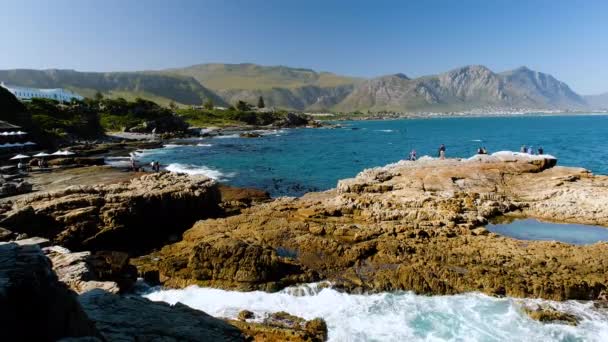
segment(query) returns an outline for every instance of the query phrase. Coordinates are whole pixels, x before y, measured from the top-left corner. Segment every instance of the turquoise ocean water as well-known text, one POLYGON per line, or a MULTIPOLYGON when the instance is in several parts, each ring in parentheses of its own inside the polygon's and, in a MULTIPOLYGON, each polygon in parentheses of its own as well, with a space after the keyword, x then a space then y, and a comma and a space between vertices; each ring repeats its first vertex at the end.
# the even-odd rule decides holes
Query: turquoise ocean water
POLYGON ((427 155, 435 156, 439 145, 446 144, 448 157, 469 157, 475 153, 478 147, 483 146, 491 152, 502 150, 518 150, 522 144, 545 148, 545 153, 557 156, 560 165, 585 167, 599 174, 608 174, 608 142, 608 115, 574 115, 568 116, 541 116, 462 118, 418 119, 340 122, 342 129, 289 129, 265 132, 263 138, 239 138, 237 134, 216 138, 205 138, 179 142, 189 144, 184 146, 171 145, 162 149, 146 151, 139 156, 141 161, 147 163, 153 160, 158 160, 172 171, 206 174, 237 186, 254 187, 269 191, 273 196, 288 195, 297 196, 309 191, 333 188, 339 179, 352 177, 365 168, 381 166, 406 158, 411 149, 416 149, 418 156, 427 155))

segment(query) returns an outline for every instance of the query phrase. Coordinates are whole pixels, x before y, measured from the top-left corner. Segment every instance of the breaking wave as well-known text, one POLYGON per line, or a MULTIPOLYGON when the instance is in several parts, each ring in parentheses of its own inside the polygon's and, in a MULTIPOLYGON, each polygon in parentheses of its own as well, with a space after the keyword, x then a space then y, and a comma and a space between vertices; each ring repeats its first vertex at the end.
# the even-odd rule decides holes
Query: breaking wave
POLYGON ((225 181, 229 178, 235 177, 236 173, 224 173, 218 170, 213 169, 203 166, 201 166, 190 164, 173 163, 168 165, 165 169, 168 171, 176 173, 182 173, 192 175, 203 175, 218 181, 225 181))
POLYGON ((477 293, 447 296, 421 296, 406 292, 359 295, 345 294, 313 283, 285 289, 277 293, 229 291, 192 286, 179 290, 157 290, 144 296, 150 299, 174 304, 180 302, 218 317, 236 318, 240 310, 246 309, 254 312, 258 319, 268 313, 283 311, 308 319, 323 317, 328 324, 330 341, 549 341, 608 341, 608 312, 595 309, 592 302, 554 302, 532 299, 496 298, 477 293), (559 324, 544 324, 528 318, 522 311, 521 304, 549 303, 556 308, 579 316, 582 320, 578 326, 559 324))

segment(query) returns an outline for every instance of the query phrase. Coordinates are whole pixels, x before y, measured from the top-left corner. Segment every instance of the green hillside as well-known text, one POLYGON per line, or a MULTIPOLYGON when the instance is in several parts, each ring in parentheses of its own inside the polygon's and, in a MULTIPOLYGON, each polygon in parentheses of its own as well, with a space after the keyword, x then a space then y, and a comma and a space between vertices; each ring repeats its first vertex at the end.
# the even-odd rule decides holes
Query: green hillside
POLYGON ((264 66, 245 63, 247 64, 201 64, 183 68, 178 68, 166 70, 166 72, 179 75, 192 77, 211 89, 216 90, 226 90, 230 89, 249 90, 262 90, 276 88, 285 88, 292 89, 311 85, 323 88, 345 85, 356 83, 359 79, 351 77, 342 76, 327 72, 316 72, 310 69, 294 68, 283 66, 264 66))
POLYGON ((123 97, 130 100, 139 97, 157 102, 162 105, 172 102, 185 105, 201 105, 207 98, 219 105, 225 105, 225 101, 191 77, 145 72, 110 72, 106 73, 88 72, 80 72, 72 70, 39 70, 17 69, 14 70, 0 70, 0 80, 9 85, 44 88, 63 88, 72 90, 86 97, 92 97, 98 91, 111 98, 123 97))

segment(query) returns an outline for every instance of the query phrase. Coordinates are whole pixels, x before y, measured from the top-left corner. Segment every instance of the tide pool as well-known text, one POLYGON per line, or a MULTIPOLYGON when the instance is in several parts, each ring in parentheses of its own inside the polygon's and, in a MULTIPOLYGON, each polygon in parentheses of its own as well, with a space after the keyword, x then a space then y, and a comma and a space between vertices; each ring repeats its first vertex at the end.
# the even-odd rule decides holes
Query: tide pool
POLYGON ((502 235, 523 240, 534 240, 557 241, 573 244, 584 245, 604 241, 608 241, 608 228, 597 226, 574 224, 562 224, 539 221, 534 219, 517 219, 512 222, 501 224, 490 224, 485 227, 490 231, 502 235))
POLYGON ((414 119, 375 121, 356 121, 340 122, 341 128, 333 129, 311 129, 303 128, 266 131, 261 138, 241 138, 236 134, 212 138, 204 138, 179 141, 180 145, 173 144, 161 149, 145 151, 138 156, 144 164, 156 159, 171 171, 204 174, 236 186, 260 188, 268 191, 274 196, 288 195, 298 196, 310 191, 325 190, 335 187, 338 180, 353 177, 365 168, 381 166, 406 158, 411 150, 415 149, 419 157, 425 155, 436 156, 440 144, 446 144, 448 157, 469 158, 481 146, 486 147, 490 153, 501 150, 518 151, 523 144, 536 148, 543 146, 545 153, 557 156, 559 165, 585 167, 598 174, 608 174, 608 144, 605 138, 608 134, 608 115, 571 115, 567 116, 538 116, 414 119))

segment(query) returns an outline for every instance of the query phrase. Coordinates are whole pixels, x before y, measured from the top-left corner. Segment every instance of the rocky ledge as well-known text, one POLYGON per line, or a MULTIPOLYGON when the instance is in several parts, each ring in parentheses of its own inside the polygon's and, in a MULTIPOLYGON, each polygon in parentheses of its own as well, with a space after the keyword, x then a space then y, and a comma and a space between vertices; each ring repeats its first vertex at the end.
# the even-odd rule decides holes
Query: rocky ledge
POLYGON ((404 161, 384 167, 362 171, 356 178, 340 181, 336 189, 319 193, 311 193, 301 198, 283 198, 242 210, 240 214, 225 218, 200 221, 183 234, 183 240, 134 261, 142 273, 158 272, 163 285, 177 287, 193 284, 243 290, 276 290, 291 284, 326 279, 347 291, 376 291, 409 290, 426 294, 452 294, 473 291, 518 297, 538 297, 557 300, 574 299, 596 299, 608 284, 608 243, 578 246, 555 242, 521 241, 489 233, 484 227, 488 220, 501 215, 518 215, 566 222, 608 225, 608 177, 593 175, 584 169, 557 167, 555 158, 548 156, 533 156, 505 152, 462 160, 434 160, 404 161))
POLYGON ((75 251, 92 250, 119 250, 137 254, 178 239, 183 231, 190 227, 196 220, 219 215, 220 194, 217 185, 213 180, 202 176, 196 177, 166 173, 157 173, 147 175, 117 184, 86 186, 72 186, 60 191, 36 194, 2 206, 0 225, 17 234, 26 234, 30 236, 40 236, 51 239, 53 243, 75 251))

